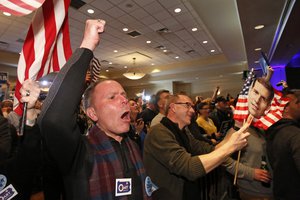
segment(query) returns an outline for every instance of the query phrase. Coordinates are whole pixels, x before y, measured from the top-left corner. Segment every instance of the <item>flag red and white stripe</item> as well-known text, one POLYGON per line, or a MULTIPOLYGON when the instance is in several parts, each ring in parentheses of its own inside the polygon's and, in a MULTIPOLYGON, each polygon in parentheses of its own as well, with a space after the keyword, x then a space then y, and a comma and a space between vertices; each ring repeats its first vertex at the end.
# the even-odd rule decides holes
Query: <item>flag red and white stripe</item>
POLYGON ((20 16, 27 15, 31 13, 37 9, 43 4, 45 0, 0 0, 0 10, 11 14, 16 16, 20 16))
POLYGON ((41 77, 51 72, 60 70, 72 53, 69 36, 68 13, 68 9, 70 4, 70 0, 46 0, 42 6, 42 7, 37 10, 28 31, 20 57, 17 71, 18 75, 14 103, 14 111, 21 115, 22 109, 19 103, 20 95, 19 90, 23 81, 29 79, 37 80, 41 77))
POLYGON ((252 69, 249 73, 246 79, 242 89, 238 97, 238 98, 234 113, 234 120, 236 120, 242 122, 247 119, 249 114, 248 107, 248 95, 249 89, 251 85, 255 78, 255 75, 252 69))

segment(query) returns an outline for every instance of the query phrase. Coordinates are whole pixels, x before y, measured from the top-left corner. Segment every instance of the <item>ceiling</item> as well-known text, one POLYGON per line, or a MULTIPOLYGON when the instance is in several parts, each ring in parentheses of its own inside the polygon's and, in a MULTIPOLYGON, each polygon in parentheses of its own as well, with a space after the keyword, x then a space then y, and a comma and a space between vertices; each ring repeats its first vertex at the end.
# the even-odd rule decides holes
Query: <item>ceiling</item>
MULTIPOLYGON (((175 81, 179 82, 197 84, 198 91, 210 91, 218 85, 226 87, 242 87, 242 71, 252 67, 259 67, 255 62, 260 56, 259 52, 253 50, 259 47, 268 54, 271 49, 277 26, 285 4, 287 0, 226 0, 98 0, 84 0, 85 5, 77 9, 70 7, 69 14, 71 44, 73 50, 80 45, 84 29, 84 22, 90 18, 106 20, 105 34, 101 34, 101 42, 94 55, 101 61, 102 69, 102 75, 119 81, 125 86, 148 85, 175 81), (148 74, 140 80, 134 81, 126 79, 121 75, 128 70, 140 70, 148 74), (135 30, 141 34, 134 38, 127 34, 135 30), (259 24, 264 24, 265 28, 256 31, 253 27, 259 24), (181 8, 181 13, 175 13, 174 8, 181 8), (94 9, 94 14, 87 13, 87 9, 94 9), (133 66, 132 58, 136 58, 136 66, 133 66), (197 31, 192 31, 192 28, 197 28, 197 31), (126 32, 121 29, 128 28, 126 32)), ((21 50, 31 19, 33 15, 23 17, 5 16, 0 13, 0 64, 2 69, 4 66, 17 67, 18 54, 21 50)), ((76 3, 80 1, 72 0, 76 3)))

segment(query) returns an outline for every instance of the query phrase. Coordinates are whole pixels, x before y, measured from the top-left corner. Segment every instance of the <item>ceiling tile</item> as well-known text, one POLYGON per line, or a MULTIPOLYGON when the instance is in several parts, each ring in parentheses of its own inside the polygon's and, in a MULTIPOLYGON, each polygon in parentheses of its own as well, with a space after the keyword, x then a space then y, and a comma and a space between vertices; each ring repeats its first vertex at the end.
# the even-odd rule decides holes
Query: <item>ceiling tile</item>
POLYGON ((139 8, 129 13, 130 15, 140 20, 144 18, 149 16, 149 15, 143 8, 139 8))
POLYGON ((116 5, 118 5, 124 2, 125 1, 127 0, 109 0, 110 2, 116 5))
POLYGON ((166 27, 162 24, 158 22, 150 25, 149 26, 150 28, 155 31, 159 30, 163 28, 164 28, 166 27))
POLYGON ((153 17, 160 21, 173 17, 168 13, 170 12, 164 11, 160 11, 162 12, 157 12, 152 15, 153 17))
POLYGON ((119 8, 118 7, 114 7, 106 11, 107 14, 113 17, 117 18, 122 17, 120 16, 127 14, 119 8))
POLYGON ((76 14, 71 16, 70 18, 74 19, 83 23, 85 23, 87 19, 91 18, 86 15, 80 12, 76 12, 76 14))
POLYGON ((99 16, 98 14, 96 18, 105 20, 108 25, 110 22, 116 20, 114 18, 108 15, 103 12, 99 14, 99 16))
POLYGON ((181 3, 180 0, 159 0, 160 3, 166 8, 175 7, 173 6, 177 5, 181 3))
POLYGON ((189 32, 185 30, 180 30, 182 31, 178 31, 174 33, 179 37, 184 40, 191 39, 192 37, 189 32))
POLYGON ((192 20, 193 20, 193 18, 191 14, 187 13, 182 13, 184 14, 176 15, 175 17, 179 22, 183 24, 192 20))
POLYGON ((139 7, 136 3, 131 0, 125 0, 124 2, 117 4, 115 4, 124 11, 128 13, 129 13, 139 8, 139 7))
POLYGON ((154 1, 156 0, 133 0, 142 7, 149 4, 154 1))
POLYGON ((146 17, 141 21, 146 25, 148 25, 156 23, 157 21, 154 17, 150 16, 146 17))
POLYGON ((103 11, 105 11, 112 8, 114 5, 107 0, 100 0, 102 1, 97 0, 93 2, 92 1, 91 5, 103 11))
POLYGON ((119 20, 125 24, 132 25, 134 25, 137 21, 135 18, 129 15, 125 15, 123 16, 118 18, 118 20, 119 20))
POLYGON ((160 12, 164 10, 164 8, 157 2, 155 1, 145 6, 144 7, 144 8, 147 12, 151 14, 152 13, 154 12, 152 11, 159 12, 160 12))

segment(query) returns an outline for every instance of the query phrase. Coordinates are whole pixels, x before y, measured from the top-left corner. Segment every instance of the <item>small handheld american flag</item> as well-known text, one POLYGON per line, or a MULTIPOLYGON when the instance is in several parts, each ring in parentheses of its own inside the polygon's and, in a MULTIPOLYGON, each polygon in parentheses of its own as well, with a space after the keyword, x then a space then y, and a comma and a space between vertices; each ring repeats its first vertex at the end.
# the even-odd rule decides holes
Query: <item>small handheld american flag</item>
POLYGON ((253 69, 252 67, 246 79, 241 92, 240 92, 234 113, 234 120, 240 121, 241 122, 248 117, 249 113, 248 108, 248 95, 249 89, 252 83, 255 79, 255 75, 253 69))
MULTIPOLYGON (((272 100, 270 108, 265 112, 265 115, 258 119, 254 117, 252 125, 258 128, 260 128, 266 130, 273 124, 282 118, 283 109, 288 102, 288 98, 283 97, 283 95, 281 92, 274 89, 274 96, 272 100)), ((251 85, 255 79, 255 76, 252 69, 249 73, 249 74, 244 84, 242 91, 240 92, 234 114, 234 120, 240 121, 241 122, 248 117, 249 113, 248 108, 248 98, 249 90, 251 85)))

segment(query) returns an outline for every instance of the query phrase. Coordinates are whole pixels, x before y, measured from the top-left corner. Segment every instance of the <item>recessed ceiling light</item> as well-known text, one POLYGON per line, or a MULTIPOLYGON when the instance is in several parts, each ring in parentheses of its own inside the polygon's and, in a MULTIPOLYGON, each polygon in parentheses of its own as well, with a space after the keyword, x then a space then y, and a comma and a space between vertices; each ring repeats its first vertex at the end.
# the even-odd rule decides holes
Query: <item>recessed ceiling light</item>
POLYGON ((126 28, 123 28, 124 33, 125 32, 128 31, 128 28, 124 27, 126 28))
POLYGON ((157 73, 161 71, 158 69, 154 69, 154 71, 153 69, 151 73, 157 73))
POLYGON ((11 14, 7 12, 3 12, 4 15, 7 16, 11 16, 11 14))
POLYGON ((258 63, 259 63, 258 59, 257 61, 253 62, 257 64, 258 63))
POLYGON ((117 51, 119 50, 114 50, 115 53, 119 52, 117 51))
POLYGON ((216 51, 213 49, 209 51, 212 52, 212 53, 216 51))
POLYGON ((194 78, 198 80, 199 78, 200 77, 196 77, 194 78))
POLYGON ((124 68, 127 68, 127 66, 124 66, 124 68))
POLYGON ((257 30, 264 28, 264 25, 258 25, 253 28, 257 30))
POLYGON ((107 72, 109 72, 108 68, 106 71, 107 72))
POLYGON ((110 66, 112 63, 113 62, 109 62, 110 66))
POLYGON ((173 11, 176 13, 180 13, 181 11, 181 9, 179 8, 177 8, 173 11))
POLYGON ((167 52, 166 48, 165 50, 164 48, 163 52, 167 52))
POLYGON ((86 11, 90 14, 94 14, 94 10, 93 9, 89 9, 86 11))
POLYGON ((198 30, 197 28, 192 28, 193 33, 194 32, 198 30))
POLYGON ((152 42, 149 40, 147 41, 145 42, 149 44, 152 42))
POLYGON ((253 50, 258 51, 259 51, 263 48, 256 48, 253 50))
POLYGON ((206 41, 201 42, 205 44, 209 42, 205 40, 206 41))
POLYGON ((152 66, 156 64, 152 63, 151 63, 152 66))
POLYGON ((174 57, 177 59, 180 57, 178 56, 174 57))

